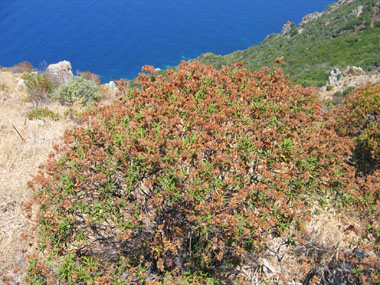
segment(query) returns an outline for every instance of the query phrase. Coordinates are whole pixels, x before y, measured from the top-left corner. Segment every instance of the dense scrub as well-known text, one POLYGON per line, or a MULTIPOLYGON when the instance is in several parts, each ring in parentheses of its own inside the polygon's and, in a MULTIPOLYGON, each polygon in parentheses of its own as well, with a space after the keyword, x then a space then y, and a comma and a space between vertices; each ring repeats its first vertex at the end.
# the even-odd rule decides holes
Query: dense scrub
POLYGON ((380 192, 380 83, 374 84, 369 83, 353 91, 344 100, 343 105, 338 107, 335 111, 335 118, 334 125, 337 132, 342 136, 350 139, 353 144, 353 155, 350 162, 356 169, 356 180, 360 188, 361 193, 356 197, 356 201, 362 206, 366 206, 363 212, 367 215, 366 219, 368 220, 367 233, 372 239, 376 241, 376 250, 379 251, 380 233, 380 208, 379 204, 380 192))
POLYGON ((337 108, 337 123, 336 128, 340 135, 352 138, 355 144, 354 158, 356 163, 361 166, 364 173, 372 172, 380 167, 380 84, 369 84, 350 93, 344 101, 344 105, 337 108))
POLYGON ((277 34, 272 34, 259 44, 244 50, 239 50, 227 55, 222 56, 211 53, 201 55, 197 60, 204 64, 211 64, 218 68, 241 60, 247 66, 249 71, 258 70, 264 66, 273 67, 275 58, 283 56, 286 63, 283 70, 290 75, 291 82, 305 86, 325 86, 332 68, 343 68, 350 65, 360 66, 367 71, 377 70, 380 65, 380 56, 378 52, 378 46, 380 46, 380 2, 375 0, 355 0, 342 3, 336 8, 336 3, 331 4, 320 18, 299 26, 293 25, 292 30, 283 35, 277 34))
MULTIPOLYGON (((102 282, 140 282, 147 281, 204 283, 244 280, 238 269, 245 265, 252 265, 265 254, 274 237, 283 237, 288 247, 297 246, 306 250, 298 252, 305 275, 342 281, 349 275, 359 280, 361 274, 375 273, 373 256, 371 262, 355 259, 356 252, 336 257, 334 266, 350 269, 335 270, 336 275, 329 275, 319 268, 318 259, 311 253, 306 226, 317 206, 328 204, 338 208, 368 209, 362 200, 362 188, 355 183, 355 168, 346 161, 351 155, 351 138, 337 135, 333 124, 325 125, 321 104, 312 90, 290 85, 279 69, 249 73, 240 63, 217 70, 208 66, 182 62, 178 71, 169 70, 167 76, 155 75, 153 67, 145 66, 136 81, 139 87, 128 88, 126 82, 119 81, 121 95, 116 103, 91 110, 82 117, 83 126, 65 132, 65 145, 55 146, 56 150, 31 184, 39 210, 37 217, 39 233, 38 244, 44 254, 31 256, 28 279, 32 283, 59 280, 67 282, 81 282, 95 280, 102 282)), ((372 227, 372 236, 379 230, 372 227)))

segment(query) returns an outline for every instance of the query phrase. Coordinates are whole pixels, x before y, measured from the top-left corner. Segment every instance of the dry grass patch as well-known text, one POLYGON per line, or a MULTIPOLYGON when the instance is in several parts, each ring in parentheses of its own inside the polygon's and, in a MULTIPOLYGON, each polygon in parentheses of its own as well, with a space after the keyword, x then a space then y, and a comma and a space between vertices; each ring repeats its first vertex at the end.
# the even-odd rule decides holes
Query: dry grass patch
MULTIPOLYGON (((23 250, 32 248, 20 235, 32 233, 30 221, 26 218, 23 209, 24 203, 30 200, 31 194, 27 187, 27 183, 38 170, 38 166, 46 160, 53 144, 58 143, 65 130, 75 124, 71 116, 67 116, 67 108, 56 103, 42 106, 60 115, 60 119, 56 121, 48 117, 43 120, 28 120, 27 115, 33 108, 33 104, 27 101, 28 96, 18 83, 22 75, 2 71, 0 75, 0 82, 8 87, 0 92, 0 128, 1 132, 0 141, 0 276, 13 276, 15 281, 21 277, 12 272, 25 265, 23 250)), ((81 111, 78 107, 73 107, 77 113, 81 111)))

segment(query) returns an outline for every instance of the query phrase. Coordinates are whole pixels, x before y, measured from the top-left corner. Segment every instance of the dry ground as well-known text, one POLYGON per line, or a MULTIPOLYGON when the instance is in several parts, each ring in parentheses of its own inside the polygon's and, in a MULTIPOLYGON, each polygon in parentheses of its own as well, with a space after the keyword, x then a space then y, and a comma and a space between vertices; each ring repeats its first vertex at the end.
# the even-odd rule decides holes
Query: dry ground
MULTIPOLYGON (((21 239, 20 234, 30 232, 30 223, 24 215, 23 205, 31 197, 26 184, 36 172, 39 166, 46 158, 52 147, 52 143, 57 143, 66 128, 73 126, 73 122, 65 119, 54 121, 47 119, 43 121, 30 121, 25 117, 33 108, 32 103, 27 102, 27 93, 17 85, 20 75, 9 72, 0 72, 0 85, 2 89, 0 93, 0 128, 1 132, 0 141, 0 275, 6 275, 16 268, 23 264, 23 255, 20 250, 29 247, 21 239)), ((63 114, 64 108, 58 105, 49 105, 50 110, 63 114)))
MULTIPOLYGON (((0 284, 3 276, 16 274, 12 272, 24 264, 22 250, 31 247, 20 238, 22 233, 31 234, 31 223, 24 215, 23 204, 29 200, 31 196, 26 186, 31 177, 37 173, 38 166, 46 160, 53 144, 58 143, 65 129, 72 127, 75 123, 68 118, 64 118, 64 112, 67 108, 55 103, 38 107, 46 107, 62 116, 57 122, 50 119, 29 121, 26 116, 33 108, 33 104, 27 100, 27 93, 18 83, 22 75, 6 71, 0 71, 0 174, 0 284)), ((107 98, 102 103, 113 101, 107 98)))
MULTIPOLYGON (((72 120, 63 118, 57 121, 48 120, 42 121, 28 121, 25 115, 33 109, 33 104, 27 101, 27 93, 18 86, 20 75, 0 70, 0 128, 1 132, 0 141, 0 284, 3 276, 11 276, 17 281, 22 281, 22 276, 25 271, 25 264, 23 250, 33 251, 34 245, 29 245, 21 238, 21 234, 33 234, 31 222, 25 216, 22 205, 29 200, 31 195, 27 188, 27 183, 37 171, 39 165, 45 161, 54 143, 59 143, 61 137, 66 129, 71 127, 75 124, 72 120)), ((341 251, 350 250, 353 242, 359 237, 354 232, 361 229, 360 221, 354 218, 355 215, 346 215, 342 213, 337 213, 332 209, 326 209, 322 211, 318 210, 309 225, 310 236, 308 241, 316 247, 326 249, 327 255, 336 254, 341 251)), ((242 268, 241 273, 249 276, 251 284, 261 283, 259 279, 259 271, 266 274, 268 279, 275 281, 272 277, 277 274, 282 273, 290 279, 299 279, 304 274, 297 259, 297 252, 291 252, 282 246, 283 241, 274 239, 272 244, 268 246, 268 254, 257 260, 258 266, 254 268, 242 268), (280 255, 284 257, 279 261, 280 255)), ((49 109, 62 115, 66 108, 57 104, 48 104, 49 109)), ((104 104, 111 102, 112 98, 108 98, 101 103, 104 104)))

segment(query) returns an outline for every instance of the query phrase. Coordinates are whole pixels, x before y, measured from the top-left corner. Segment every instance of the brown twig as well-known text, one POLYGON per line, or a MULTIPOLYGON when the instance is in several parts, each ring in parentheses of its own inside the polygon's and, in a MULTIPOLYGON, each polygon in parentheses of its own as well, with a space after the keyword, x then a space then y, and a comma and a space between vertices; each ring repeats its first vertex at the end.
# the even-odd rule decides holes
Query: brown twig
POLYGON ((21 135, 15 126, 12 124, 13 127, 22 140, 23 141, 25 142, 25 140, 21 135))

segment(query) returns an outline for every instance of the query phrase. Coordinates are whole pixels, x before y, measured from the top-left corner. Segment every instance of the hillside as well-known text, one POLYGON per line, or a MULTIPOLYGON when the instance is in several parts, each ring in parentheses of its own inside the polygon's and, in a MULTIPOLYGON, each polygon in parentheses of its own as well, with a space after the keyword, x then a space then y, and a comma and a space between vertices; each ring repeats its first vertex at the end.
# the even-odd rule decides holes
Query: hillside
POLYGON ((380 83, 365 83, 373 78, 352 64, 371 72, 379 67, 379 1, 348 1, 331 4, 323 13, 307 15, 298 27, 291 23, 286 24, 282 34, 269 36, 262 44, 224 56, 205 54, 200 57, 201 62, 213 61, 218 69, 195 62, 181 62, 177 69, 158 72, 151 66, 145 66, 133 83, 120 80, 115 84, 99 85, 99 77, 87 71, 75 76, 70 71, 71 79, 61 81, 68 72, 52 74, 52 66, 39 73, 25 63, 0 70, 1 186, 0 195, 0 284, 23 284, 380 284, 380 83), (327 108, 314 92, 316 88, 307 88, 293 84, 322 85, 328 80, 332 67, 342 68, 341 73, 334 71, 335 88, 341 88, 345 98, 327 108), (285 73, 273 64, 283 61, 285 73))
POLYGON ((321 86, 325 84, 332 68, 343 68, 350 65, 359 66, 366 71, 378 70, 380 66, 380 55, 378 47, 380 46, 380 1, 372 0, 341 0, 328 6, 324 12, 306 15, 298 26, 294 23, 286 23, 281 34, 271 34, 261 43, 244 50, 239 50, 223 56, 210 53, 201 54, 197 59, 201 64, 211 64, 218 68, 225 65, 240 61, 247 65, 249 71, 259 70, 263 66, 273 67, 276 58, 283 57, 284 64, 283 69, 290 76, 291 82, 305 86, 321 86))

